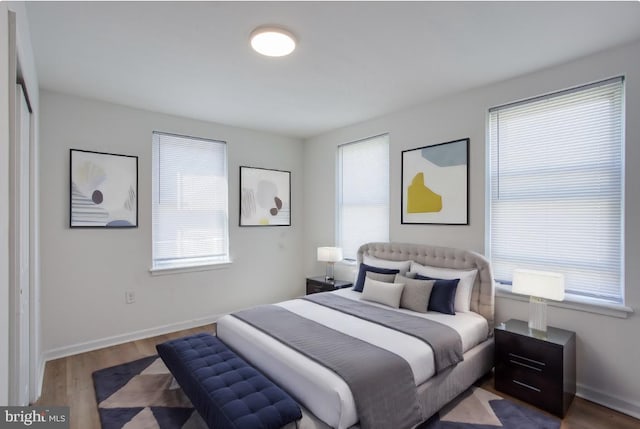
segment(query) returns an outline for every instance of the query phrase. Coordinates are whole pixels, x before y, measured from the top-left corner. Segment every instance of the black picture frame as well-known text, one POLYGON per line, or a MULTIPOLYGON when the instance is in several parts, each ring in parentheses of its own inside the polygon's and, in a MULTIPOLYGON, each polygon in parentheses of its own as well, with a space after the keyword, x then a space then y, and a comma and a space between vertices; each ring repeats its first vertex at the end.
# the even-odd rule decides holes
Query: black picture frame
POLYGON ((401 160, 401 224, 469 225, 469 160, 470 138, 464 138, 441 143, 435 144, 402 151, 401 160))
POLYGON ((240 166, 239 215, 239 226, 244 227, 291 226, 291 171, 244 166, 240 166))
POLYGON ((77 149, 70 149, 69 176, 70 180, 69 207, 69 228, 138 228, 138 156, 126 155, 77 149))

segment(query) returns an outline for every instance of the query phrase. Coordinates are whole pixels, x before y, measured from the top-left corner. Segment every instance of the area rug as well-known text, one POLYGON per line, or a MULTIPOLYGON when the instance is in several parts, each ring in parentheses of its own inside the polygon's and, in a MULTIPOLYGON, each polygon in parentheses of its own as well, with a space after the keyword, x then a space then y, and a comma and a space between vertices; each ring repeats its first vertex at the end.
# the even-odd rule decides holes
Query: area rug
POLYGON ((156 355, 97 371, 92 374, 102 429, 146 429, 150 428, 169 429, 196 429, 207 428, 205 424, 160 358, 156 355))
MULTIPOLYGON (((159 356, 152 356, 93 372, 94 385, 102 429, 204 429, 206 425, 175 381, 159 356)), ((480 388, 472 387, 445 407, 428 421, 420 425, 420 429, 559 429, 560 419, 550 417, 533 409, 521 406, 480 388)))
POLYGON ((483 389, 476 387, 472 387, 458 397, 425 423, 421 425, 418 429, 493 429, 497 428, 520 429, 559 429, 561 421, 557 418, 551 417, 531 408, 521 406, 483 389))

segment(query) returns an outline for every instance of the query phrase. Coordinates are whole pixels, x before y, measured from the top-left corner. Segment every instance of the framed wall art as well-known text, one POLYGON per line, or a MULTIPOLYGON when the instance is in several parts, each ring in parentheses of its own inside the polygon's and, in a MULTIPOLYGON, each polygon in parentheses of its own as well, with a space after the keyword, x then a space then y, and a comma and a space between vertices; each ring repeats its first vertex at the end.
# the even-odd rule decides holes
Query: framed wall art
POLYGON ((291 226, 291 191, 290 172, 278 170, 240 166, 240 226, 291 226))
POLYGON ((70 228, 77 228, 85 227, 93 228, 134 228, 138 226, 138 157, 134 156, 70 149, 70 228))
POLYGON ((470 138, 463 139, 406 150, 402 152, 402 184, 401 203, 402 207, 401 224, 428 224, 469 225, 469 150, 470 138))

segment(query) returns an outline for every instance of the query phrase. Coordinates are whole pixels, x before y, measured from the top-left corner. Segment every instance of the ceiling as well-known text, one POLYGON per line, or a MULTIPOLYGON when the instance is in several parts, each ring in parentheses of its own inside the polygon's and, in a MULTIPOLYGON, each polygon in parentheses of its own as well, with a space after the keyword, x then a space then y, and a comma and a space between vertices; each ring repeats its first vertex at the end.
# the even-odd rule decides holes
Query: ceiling
POLYGON ((524 74, 628 42, 640 39, 640 2, 229 2, 46 2, 26 2, 38 75, 42 88, 154 111, 305 138, 457 92, 524 74), (263 57, 249 49, 248 36, 255 27, 271 23, 285 27, 298 37, 299 45, 292 55, 282 58, 263 57))

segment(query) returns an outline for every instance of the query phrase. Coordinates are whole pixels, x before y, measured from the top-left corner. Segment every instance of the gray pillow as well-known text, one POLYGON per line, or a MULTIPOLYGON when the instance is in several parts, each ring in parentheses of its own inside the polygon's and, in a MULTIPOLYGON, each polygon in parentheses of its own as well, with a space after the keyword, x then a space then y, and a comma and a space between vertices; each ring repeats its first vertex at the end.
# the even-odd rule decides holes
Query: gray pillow
POLYGON ((403 284, 395 283, 388 283, 366 278, 365 281, 363 290, 360 299, 374 302, 396 308, 398 308, 404 286, 403 284))
POLYGON ((366 278, 368 278, 381 282, 389 283, 393 283, 395 278, 396 274, 388 274, 378 273, 370 271, 366 271, 366 278))
POLYGON ((421 313, 426 313, 432 289, 435 282, 434 280, 419 280, 406 277, 397 273, 393 282, 405 284, 400 301, 400 308, 404 308, 421 313))

